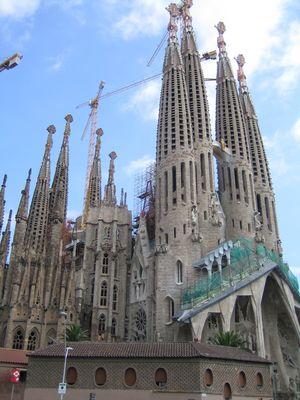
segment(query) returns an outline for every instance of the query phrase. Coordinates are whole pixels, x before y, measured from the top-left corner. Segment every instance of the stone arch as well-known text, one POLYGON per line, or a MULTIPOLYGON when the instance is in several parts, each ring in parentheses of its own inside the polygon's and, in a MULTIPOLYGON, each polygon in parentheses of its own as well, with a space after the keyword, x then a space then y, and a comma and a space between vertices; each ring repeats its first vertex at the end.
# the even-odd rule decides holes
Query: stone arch
POLYGON ((38 330, 35 328, 33 328, 30 332, 28 336, 27 345, 27 350, 32 351, 36 350, 39 346, 39 342, 40 336, 38 330))
POLYGON ((202 332, 201 341, 202 342, 211 344, 212 342, 213 337, 218 333, 223 331, 223 328, 222 317, 221 313, 208 313, 202 332))
POLYGON ((219 265, 217 261, 218 260, 214 260, 212 264, 212 273, 214 273, 218 271, 219 271, 219 265))
POLYGON ((255 315, 253 306, 252 301, 252 296, 244 296, 237 296, 233 310, 231 318, 231 329, 237 333, 242 337, 244 341, 244 345, 246 349, 252 352, 257 352, 257 336, 255 315))
POLYGON ((292 311, 289 307, 285 294, 280 286, 276 275, 271 274, 267 277, 261 303, 264 337, 266 353, 268 358, 277 361, 281 390, 285 391, 289 390, 293 393, 295 383, 299 378, 297 371, 300 367, 299 334, 293 320, 292 311), (268 334, 272 331, 272 335, 268 334))
POLYGON ((221 265, 222 269, 228 266, 229 262, 228 263, 228 258, 226 254, 224 254, 221 259, 221 265))
POLYGON ((56 336, 56 332, 54 328, 52 328, 47 332, 46 337, 46 343, 44 344, 48 345, 51 345, 55 343, 56 336))
POLYGON ((12 348, 15 349, 23 350, 24 348, 25 332, 23 328, 19 326, 17 327, 16 327, 13 333, 13 343, 12 348))

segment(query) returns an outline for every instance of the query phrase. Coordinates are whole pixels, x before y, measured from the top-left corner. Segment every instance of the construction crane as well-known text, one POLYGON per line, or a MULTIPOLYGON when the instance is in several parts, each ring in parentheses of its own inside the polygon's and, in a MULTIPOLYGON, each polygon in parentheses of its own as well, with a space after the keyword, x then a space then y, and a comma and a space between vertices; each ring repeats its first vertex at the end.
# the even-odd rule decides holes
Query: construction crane
POLYGON ((15 53, 14 55, 8 58, 1 63, 0 64, 0 72, 4 71, 5 70, 9 70, 15 68, 20 62, 23 57, 22 54, 18 53, 15 53))
POLYGON ((101 80, 97 94, 95 98, 88 101, 77 106, 77 109, 87 105, 89 106, 91 110, 86 124, 82 135, 81 140, 83 140, 90 126, 90 132, 88 154, 88 159, 86 177, 85 185, 84 204, 84 210, 86 207, 87 196, 88 190, 90 173, 92 165, 95 143, 95 138, 97 129, 98 111, 99 104, 102 92, 106 83, 101 80))

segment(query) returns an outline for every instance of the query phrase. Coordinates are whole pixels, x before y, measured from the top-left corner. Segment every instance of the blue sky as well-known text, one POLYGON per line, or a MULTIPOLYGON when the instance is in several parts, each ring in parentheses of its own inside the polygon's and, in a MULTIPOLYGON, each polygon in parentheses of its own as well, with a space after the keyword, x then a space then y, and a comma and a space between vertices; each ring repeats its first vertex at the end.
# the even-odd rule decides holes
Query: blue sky
MULTIPOLYGON (((87 157, 88 139, 82 142, 80 138, 88 116, 88 107, 77 110, 75 106, 95 96, 100 79, 106 82, 105 91, 110 91, 123 85, 153 75, 161 70, 163 50, 150 68, 146 67, 147 62, 165 32, 168 16, 164 8, 169 1, 161 0, 0 0, 0 60, 19 50, 24 56, 22 63, 13 70, 0 73, 0 125, 1 143, 0 174, 8 173, 7 208, 16 209, 28 169, 32 166, 34 185, 41 159, 48 125, 53 124, 57 127, 52 154, 52 174, 62 139, 65 114, 71 113, 75 119, 72 125, 70 168, 69 213, 72 218, 81 213, 87 157)), ((246 59, 245 69, 264 138, 276 194, 279 225, 286 259, 296 274, 300 277, 300 263, 298 255, 298 241, 300 206, 300 104, 299 100, 300 78, 300 6, 298 0, 253 0, 243 4, 236 0, 194 0, 193 14, 199 49, 204 52, 215 49, 217 33, 213 26, 222 19, 228 28, 225 34, 228 51, 236 68, 233 58, 242 52, 246 59)), ((99 109, 99 124, 104 130, 102 150, 104 181, 107 177, 108 155, 113 149, 117 152, 116 175, 118 194, 122 185, 129 193, 129 205, 133 203, 134 173, 154 158, 160 79, 120 95, 104 100, 99 109)), ((210 103, 212 124, 214 128, 214 110, 215 82, 207 84, 210 103)), ((206 77, 215 77, 216 62, 203 63, 206 77)))

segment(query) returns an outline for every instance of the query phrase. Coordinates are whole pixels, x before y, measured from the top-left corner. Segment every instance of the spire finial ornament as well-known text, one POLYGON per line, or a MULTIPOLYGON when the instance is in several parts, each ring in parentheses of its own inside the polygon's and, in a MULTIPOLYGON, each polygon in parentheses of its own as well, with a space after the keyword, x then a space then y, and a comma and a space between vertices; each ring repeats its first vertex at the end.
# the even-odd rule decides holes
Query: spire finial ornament
POLYGON ((217 30, 219 34, 217 41, 218 49, 219 47, 220 54, 226 54, 226 43, 224 39, 223 34, 225 33, 226 29, 225 25, 224 23, 220 21, 215 27, 217 30))
POLYGON ((56 129, 54 125, 50 125, 47 129, 48 133, 48 137, 46 145, 46 148, 50 151, 53 142, 52 141, 52 135, 54 135, 56 131, 56 129))
POLYGON ((245 57, 241 54, 239 54, 235 59, 238 65, 238 69, 237 74, 241 89, 247 89, 247 84, 246 77, 244 72, 243 67, 245 64, 245 57))
POLYGON ((71 132, 70 124, 73 122, 73 118, 71 114, 69 114, 65 116, 66 124, 65 130, 64 133, 64 137, 69 137, 71 132))
POLYGON ((181 10, 183 21, 186 29, 188 29, 192 28, 192 17, 190 11, 190 9, 193 5, 193 0, 184 0, 183 3, 181 10))
POLYGON ((177 20, 180 15, 180 10, 177 4, 173 3, 172 3, 165 9, 169 12, 170 16, 170 21, 168 25, 169 37, 170 40, 175 41, 177 37, 177 33, 178 29, 177 20))
POLYGON ((114 151, 110 153, 109 156, 111 160, 110 159, 109 174, 108 181, 108 185, 112 184, 114 181, 114 175, 115 169, 114 162, 117 157, 116 151, 115 153, 114 151))

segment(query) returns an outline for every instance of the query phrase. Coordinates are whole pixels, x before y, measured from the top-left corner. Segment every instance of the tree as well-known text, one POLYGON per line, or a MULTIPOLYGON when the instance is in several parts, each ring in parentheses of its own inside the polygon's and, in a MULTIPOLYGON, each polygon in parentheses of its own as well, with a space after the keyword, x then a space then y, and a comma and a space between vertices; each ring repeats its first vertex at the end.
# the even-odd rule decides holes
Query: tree
POLYGON ((226 332, 220 332, 216 334, 212 340, 213 344, 218 345, 233 347, 238 347, 243 348, 245 343, 245 342, 241 337, 241 336, 233 331, 230 331, 226 332))
POLYGON ((88 332, 87 330, 83 330, 80 325, 71 324, 73 325, 68 326, 66 330, 66 338, 67 342, 78 342, 88 340, 88 332))

